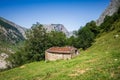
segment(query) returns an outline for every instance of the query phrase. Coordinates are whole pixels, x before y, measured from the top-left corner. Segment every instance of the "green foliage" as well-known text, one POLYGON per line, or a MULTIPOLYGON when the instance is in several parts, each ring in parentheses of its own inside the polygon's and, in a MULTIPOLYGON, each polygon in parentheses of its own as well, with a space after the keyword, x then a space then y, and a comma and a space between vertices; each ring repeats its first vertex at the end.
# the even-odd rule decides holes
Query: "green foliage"
POLYGON ((32 30, 29 31, 27 37, 28 39, 26 41, 25 48, 26 52, 28 55, 27 54, 28 60, 33 61, 38 61, 44 59, 44 52, 48 47, 50 45, 46 44, 48 43, 48 36, 45 29, 41 26, 43 25, 41 25, 37 23, 38 24, 33 25, 32 30))
POLYGON ((61 32, 51 31, 52 32, 48 33, 49 37, 49 43, 47 43, 51 45, 51 47, 54 46, 65 46, 67 43, 67 38, 65 34, 61 32))
POLYGON ((23 64, 27 62, 25 62, 26 60, 26 56, 24 55, 26 55, 24 51, 24 48, 20 48, 19 51, 18 51, 14 54, 12 54, 10 55, 8 60, 11 62, 13 68, 14 67, 15 67, 23 64))
POLYGON ((10 58, 11 63, 12 61, 13 66, 17 66, 30 62, 34 61, 38 61, 44 59, 44 52, 48 47, 47 42, 48 38, 47 40, 48 37, 47 34, 45 30, 42 26, 42 24, 41 26, 38 22, 36 25, 35 23, 32 27, 32 29, 27 32, 27 38, 25 42, 24 46, 20 47, 20 48, 16 53, 11 55, 10 58))
POLYGON ((67 39, 67 45, 76 47, 77 45, 77 40, 75 36, 71 36, 71 37, 67 39))
POLYGON ((88 27, 84 27, 79 30, 78 31, 78 38, 79 44, 78 42, 79 46, 77 47, 81 48, 85 49, 84 50, 89 47, 90 47, 93 41, 94 41, 94 37, 95 37, 94 33, 92 32, 91 31, 88 27))
POLYGON ((88 27, 93 34, 94 32, 95 37, 96 36, 100 33, 99 28, 96 24, 96 22, 94 21, 90 21, 92 22, 87 23, 85 27, 88 27))
POLYGON ((94 41, 95 37, 99 34, 99 29, 97 25, 96 27, 96 23, 93 21, 92 21, 88 23, 83 27, 81 27, 76 33, 75 31, 75 36, 71 36, 68 40, 68 44, 78 48, 83 48, 84 50, 91 46, 93 41, 94 41))
POLYGON ((76 33, 74 35, 76 36, 70 36, 72 37, 68 38, 68 41, 67 42, 69 43, 67 44, 78 48, 83 48, 84 50, 91 46, 94 40, 100 32, 99 31, 99 27, 97 26, 96 25, 95 21, 92 21, 88 23, 83 27, 82 27, 77 31, 73 32, 76 33))
POLYGON ((110 16, 106 16, 103 23, 101 24, 100 28, 104 30, 101 32, 106 32, 110 31, 110 27, 111 27, 114 21, 112 17, 110 16))

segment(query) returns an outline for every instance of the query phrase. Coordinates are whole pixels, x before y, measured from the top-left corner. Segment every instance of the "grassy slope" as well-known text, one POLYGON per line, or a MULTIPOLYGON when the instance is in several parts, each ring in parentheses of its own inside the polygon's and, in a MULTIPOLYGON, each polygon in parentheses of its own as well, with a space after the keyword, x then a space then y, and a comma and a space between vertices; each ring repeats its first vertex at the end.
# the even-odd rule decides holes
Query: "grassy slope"
MULTIPOLYGON (((45 62, 43 61, 39 62, 35 62, 28 64, 23 65, 23 66, 6 71, 0 73, 0 80, 116 80, 120 79, 120 36, 119 37, 115 39, 114 36, 116 33, 117 35, 119 33, 111 32, 109 33, 104 35, 96 39, 96 42, 93 44, 94 45, 87 50, 86 51, 82 51, 80 55, 77 57, 73 59, 69 60, 61 60, 53 62, 45 62)), ((120 32, 119 34, 120 35, 120 32)))

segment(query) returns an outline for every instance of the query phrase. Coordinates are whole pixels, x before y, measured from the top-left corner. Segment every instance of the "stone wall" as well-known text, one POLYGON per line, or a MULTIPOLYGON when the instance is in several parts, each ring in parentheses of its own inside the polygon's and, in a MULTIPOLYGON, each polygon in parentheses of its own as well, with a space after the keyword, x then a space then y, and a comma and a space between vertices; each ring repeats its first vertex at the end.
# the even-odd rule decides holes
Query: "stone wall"
POLYGON ((64 54, 60 53, 51 53, 46 51, 45 54, 45 60, 56 61, 54 60, 67 59, 71 59, 72 57, 73 56, 69 53, 62 53, 64 54))

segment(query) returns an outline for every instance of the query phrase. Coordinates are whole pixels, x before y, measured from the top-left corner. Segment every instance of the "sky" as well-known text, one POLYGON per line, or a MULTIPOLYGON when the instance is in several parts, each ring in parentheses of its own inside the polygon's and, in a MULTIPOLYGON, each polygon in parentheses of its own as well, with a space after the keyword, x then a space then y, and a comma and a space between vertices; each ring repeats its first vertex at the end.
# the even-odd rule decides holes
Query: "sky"
POLYGON ((86 23, 91 21, 92 20, 97 20, 99 17, 109 4, 110 2, 110 0, 0 0, 0 16, 13 22, 19 25, 24 27, 29 28, 34 24, 37 22, 41 23, 42 24, 62 24, 66 27, 68 31, 78 30, 80 27, 85 25, 86 23))

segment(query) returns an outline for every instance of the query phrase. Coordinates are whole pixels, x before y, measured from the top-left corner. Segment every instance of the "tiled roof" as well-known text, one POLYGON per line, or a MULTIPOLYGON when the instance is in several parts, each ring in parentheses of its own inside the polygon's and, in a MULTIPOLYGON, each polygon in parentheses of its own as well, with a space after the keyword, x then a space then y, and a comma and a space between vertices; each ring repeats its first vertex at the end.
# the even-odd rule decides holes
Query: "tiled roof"
POLYGON ((76 48, 67 46, 68 47, 52 47, 47 50, 47 52, 60 53, 71 53, 71 51, 76 50, 78 50, 76 48))

